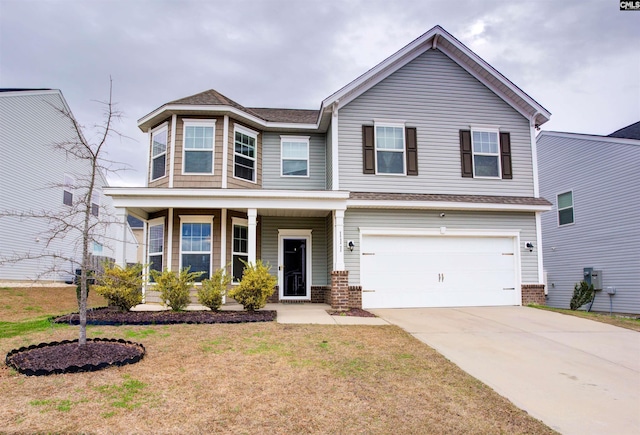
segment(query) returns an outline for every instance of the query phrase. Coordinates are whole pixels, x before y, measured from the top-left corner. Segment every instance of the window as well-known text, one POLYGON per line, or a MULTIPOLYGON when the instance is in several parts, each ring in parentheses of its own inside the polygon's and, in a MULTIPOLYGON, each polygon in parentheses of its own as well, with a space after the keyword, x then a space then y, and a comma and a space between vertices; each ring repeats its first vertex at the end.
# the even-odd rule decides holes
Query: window
POLYGON ((281 175, 286 176, 309 177, 309 137, 301 137, 281 136, 281 175))
POLYGON ((247 220, 234 218, 232 227, 233 229, 232 264, 232 270, 233 282, 236 283, 241 280, 245 265, 242 263, 248 261, 248 225, 247 220))
MULTIPOLYGON (((148 258, 149 270, 155 270, 159 272, 163 272, 163 261, 164 239, 164 222, 161 220, 153 222, 151 222, 149 226, 148 239, 148 258)), ((152 276, 149 281, 153 282, 152 276)))
POLYGON ((472 130, 472 138, 473 160, 474 173, 475 177, 500 177, 500 172, 498 135, 498 131, 484 131, 472 130))
POLYGON ((185 174, 213 174, 213 158, 215 125, 215 120, 200 121, 192 120, 184 120, 183 172, 185 174))
POLYGON ((211 265, 212 235, 212 226, 210 218, 205 222, 202 217, 193 217, 181 218, 181 248, 180 269, 188 269, 192 272, 204 272, 196 281, 201 281, 210 277, 211 265))
POLYGON ((166 156, 167 146, 168 130, 166 126, 156 131, 151 133, 152 141, 152 157, 151 180, 155 180, 165 176, 166 172, 166 156))
POLYGON ((99 216, 100 202, 101 195, 99 191, 95 190, 94 190, 91 197, 91 213, 92 215, 97 217, 99 216))
POLYGON ((63 204, 69 206, 73 206, 73 193, 75 181, 71 176, 64 174, 63 199, 63 204))
POLYGON ((376 125, 375 130, 376 174, 405 174, 405 153, 404 130, 404 126, 376 125))
POLYGON ((93 244, 93 255, 96 255, 101 256, 103 252, 103 245, 99 243, 94 241, 93 244))
POLYGON ((236 127, 234 135, 235 136, 234 147, 234 177, 250 181, 255 182, 256 154, 257 133, 236 127))
POLYGON ((558 221, 560 226, 574 223, 573 193, 570 191, 557 195, 558 221))

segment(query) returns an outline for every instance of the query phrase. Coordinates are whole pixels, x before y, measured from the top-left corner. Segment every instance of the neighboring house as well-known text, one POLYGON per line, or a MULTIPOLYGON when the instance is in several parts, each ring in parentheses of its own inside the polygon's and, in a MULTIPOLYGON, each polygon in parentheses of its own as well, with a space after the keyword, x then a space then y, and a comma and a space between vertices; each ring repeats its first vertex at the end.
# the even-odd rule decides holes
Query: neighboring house
POLYGON ((609 312, 612 303, 613 311, 624 313, 640 313, 640 282, 637 275, 640 271, 640 210, 638 206, 640 187, 640 121, 607 136, 542 131, 537 137, 540 186, 541 195, 553 201, 553 212, 543 214, 542 223, 544 254, 544 268, 547 274, 548 304, 555 307, 568 308, 575 284, 585 279, 585 268, 600 271, 603 290, 596 293, 592 310, 609 312), (616 292, 611 301, 606 287, 615 288, 616 292))
POLYGON ((236 280, 242 276, 242 260, 269 262, 279 282, 275 300, 325 302, 335 307, 423 307, 483 305, 519 305, 533 300, 544 303, 539 216, 551 206, 538 192, 534 128, 549 120, 549 112, 438 25, 323 101, 319 110, 247 108, 212 90, 164 104, 139 120, 138 127, 149 134, 149 170, 147 187, 106 189, 123 216, 131 213, 145 222, 148 261, 154 270, 187 268, 208 273, 227 264, 236 280))
MULTIPOLYGON (((0 217, 0 259, 31 256, 41 258, 14 262, 0 262, 0 281, 70 281, 81 260, 81 250, 77 243, 81 234, 72 232, 63 239, 55 239, 47 246, 47 240, 50 235, 51 223, 45 219, 31 217, 22 219, 15 217, 16 213, 41 214, 48 211, 57 216, 72 209, 72 204, 83 194, 82 179, 90 170, 88 163, 66 155, 64 151, 55 148, 55 144, 78 139, 69 119, 60 113, 59 109, 70 110, 60 90, 51 89, 0 89, 0 96, 0 202, 0 214, 14 215, 0 217), (60 256, 74 261, 59 260, 60 256)), ((116 231, 112 223, 104 229, 97 240, 90 245, 97 262, 101 257, 115 258, 114 248, 116 231)), ((113 214, 112 198, 103 195, 103 188, 108 185, 101 173, 93 204, 94 213, 99 216, 113 214)), ((135 256, 135 246, 128 245, 127 260, 135 256)), ((125 232, 129 241, 134 240, 131 232, 125 232)))

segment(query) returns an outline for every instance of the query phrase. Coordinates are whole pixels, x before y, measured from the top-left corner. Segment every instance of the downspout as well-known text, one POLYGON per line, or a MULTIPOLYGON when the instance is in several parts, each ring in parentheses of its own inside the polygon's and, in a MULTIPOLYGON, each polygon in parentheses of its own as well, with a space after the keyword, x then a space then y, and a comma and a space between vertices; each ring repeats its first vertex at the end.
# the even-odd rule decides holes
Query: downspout
MULTIPOLYGON (((539 188, 538 165, 537 157, 536 128, 535 120, 539 112, 537 112, 530 118, 530 131, 532 158, 533 179, 534 195, 535 199, 540 197, 539 188)), ((538 283, 544 283, 544 271, 542 239, 541 218, 541 212, 539 211, 535 213, 536 236, 537 254, 538 283)))

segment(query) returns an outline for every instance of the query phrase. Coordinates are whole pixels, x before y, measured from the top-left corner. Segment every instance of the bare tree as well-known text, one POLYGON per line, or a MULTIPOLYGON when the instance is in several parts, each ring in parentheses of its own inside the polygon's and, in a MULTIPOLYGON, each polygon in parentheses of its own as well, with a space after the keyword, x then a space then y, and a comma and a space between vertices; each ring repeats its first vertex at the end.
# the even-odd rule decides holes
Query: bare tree
POLYGON ((45 249, 37 253, 16 253, 12 257, 0 259, 1 263, 7 263, 45 258, 53 259, 52 265, 40 273, 41 275, 59 271, 61 262, 80 268, 79 284, 80 288, 79 305, 79 346, 86 345, 87 302, 89 273, 95 266, 91 248, 94 242, 103 243, 109 238, 107 229, 109 225, 124 223, 117 222, 102 203, 98 204, 96 196, 104 181, 107 173, 123 170, 124 166, 107 159, 105 149, 108 139, 115 135, 124 137, 114 129, 114 123, 122 117, 121 112, 117 111, 112 99, 113 82, 110 77, 108 101, 98 101, 103 107, 103 122, 91 128, 92 137, 88 138, 85 134, 86 129, 80 125, 71 112, 64 107, 52 106, 64 118, 70 122, 72 134, 70 139, 51 144, 55 150, 66 154, 66 158, 82 162, 87 171, 77 175, 73 188, 79 192, 64 210, 20 211, 0 211, 0 217, 16 217, 20 219, 42 219, 48 223, 48 233, 43 235, 46 249, 58 242, 73 244, 73 252, 81 251, 80 260, 58 251, 45 249))

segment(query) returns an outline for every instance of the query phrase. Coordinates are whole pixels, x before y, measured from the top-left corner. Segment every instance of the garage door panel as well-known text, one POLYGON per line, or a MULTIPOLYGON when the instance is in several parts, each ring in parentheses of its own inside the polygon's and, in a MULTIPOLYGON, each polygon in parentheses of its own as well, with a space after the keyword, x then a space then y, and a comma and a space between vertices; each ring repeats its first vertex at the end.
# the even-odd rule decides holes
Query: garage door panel
POLYGON ((363 291, 363 308, 406 307, 486 306, 495 305, 519 305, 519 294, 516 290, 516 260, 513 237, 448 237, 426 236, 370 236, 364 235, 362 241, 361 276, 363 291))

